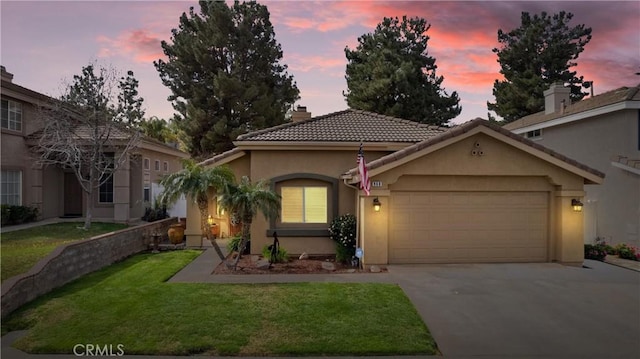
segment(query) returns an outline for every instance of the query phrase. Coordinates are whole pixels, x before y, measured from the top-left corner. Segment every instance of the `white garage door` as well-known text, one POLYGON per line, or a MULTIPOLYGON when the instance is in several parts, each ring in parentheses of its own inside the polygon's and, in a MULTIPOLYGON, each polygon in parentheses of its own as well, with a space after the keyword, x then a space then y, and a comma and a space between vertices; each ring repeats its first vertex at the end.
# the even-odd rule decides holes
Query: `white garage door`
POLYGON ((492 262, 547 262, 548 214, 548 192, 391 192, 391 229, 389 245, 389 263, 469 263, 492 262))

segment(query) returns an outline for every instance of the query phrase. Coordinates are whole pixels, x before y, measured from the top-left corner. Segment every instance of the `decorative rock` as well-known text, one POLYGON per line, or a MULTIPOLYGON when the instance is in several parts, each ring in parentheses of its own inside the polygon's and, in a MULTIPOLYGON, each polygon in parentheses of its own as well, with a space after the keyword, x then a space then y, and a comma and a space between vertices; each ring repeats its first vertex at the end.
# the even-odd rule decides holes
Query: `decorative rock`
POLYGON ((256 261, 256 268, 259 269, 264 270, 269 269, 270 265, 270 262, 264 259, 263 259, 256 261))
POLYGON ((305 252, 304 252, 300 255, 299 259, 302 260, 304 260, 309 258, 309 255, 305 252))
POLYGON ((355 269, 351 268, 353 269, 349 269, 348 268, 347 273, 355 273, 356 271, 356 269, 355 269))
POLYGON ((335 264, 331 262, 322 262, 322 267, 324 270, 333 271, 336 269, 335 266, 335 264))
POLYGON ((376 265, 373 265, 370 267, 370 271, 373 273, 377 273, 381 272, 381 268, 380 267, 376 265))
POLYGON ((255 263, 259 261, 260 257, 259 255, 251 255, 251 257, 250 258, 252 263, 255 263))

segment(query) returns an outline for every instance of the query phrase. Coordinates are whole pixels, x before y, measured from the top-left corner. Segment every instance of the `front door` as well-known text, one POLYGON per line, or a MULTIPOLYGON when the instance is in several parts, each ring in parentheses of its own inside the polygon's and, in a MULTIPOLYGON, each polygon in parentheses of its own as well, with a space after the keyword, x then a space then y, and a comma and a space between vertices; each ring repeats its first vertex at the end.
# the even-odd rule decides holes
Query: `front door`
POLYGON ((69 173, 65 172, 64 177, 64 212, 65 216, 82 216, 82 189, 74 173, 69 173))

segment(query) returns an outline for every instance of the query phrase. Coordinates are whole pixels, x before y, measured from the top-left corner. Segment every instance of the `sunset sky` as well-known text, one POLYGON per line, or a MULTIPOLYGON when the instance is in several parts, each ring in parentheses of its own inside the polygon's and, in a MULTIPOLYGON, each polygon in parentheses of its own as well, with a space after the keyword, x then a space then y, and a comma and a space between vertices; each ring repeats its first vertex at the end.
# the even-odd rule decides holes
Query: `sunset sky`
MULTIPOLYGON (((494 101, 492 90, 494 80, 500 79, 499 67, 492 49, 498 46, 497 29, 508 31, 520 26, 520 12, 553 14, 563 10, 575 14, 570 26, 583 24, 593 29, 593 38, 577 60, 578 66, 573 69, 588 80, 593 80, 596 94, 624 86, 636 86, 640 81, 640 42, 640 1, 607 2, 603 1, 556 1, 550 2, 492 1, 258 1, 268 6, 276 35, 284 54, 283 62, 297 83, 302 98, 296 104, 306 106, 314 116, 347 109, 342 93, 346 90, 344 47, 356 48, 358 36, 371 32, 383 18, 396 16, 423 17, 430 23, 428 51, 436 60, 437 74, 444 76, 443 88, 449 93, 457 91, 461 100, 462 112, 453 122, 461 123, 477 117, 487 118, 486 101, 494 101)), ((57 98, 61 92, 62 83, 81 71, 82 67, 93 60, 105 66, 112 66, 124 72, 132 69, 140 83, 140 94, 145 100, 146 115, 169 119, 174 111, 166 99, 170 92, 161 82, 152 62, 164 57, 159 42, 170 39, 170 30, 178 26, 178 17, 192 6, 199 7, 196 1, 7 1, 0 2, 1 22, 1 62, 14 76, 14 83, 57 98)))

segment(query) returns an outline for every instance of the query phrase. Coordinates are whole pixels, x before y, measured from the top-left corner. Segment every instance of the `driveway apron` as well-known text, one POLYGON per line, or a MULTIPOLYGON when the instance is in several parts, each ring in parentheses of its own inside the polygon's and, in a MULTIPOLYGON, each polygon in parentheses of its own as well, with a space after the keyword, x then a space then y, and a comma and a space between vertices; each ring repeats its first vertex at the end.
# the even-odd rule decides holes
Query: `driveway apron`
POLYGON ((412 301, 429 328, 444 357, 464 358, 469 357, 500 357, 507 358, 528 357, 579 358, 638 358, 640 351, 640 273, 600 262, 585 260, 585 268, 564 266, 552 263, 431 265, 391 265, 389 271, 412 301))

